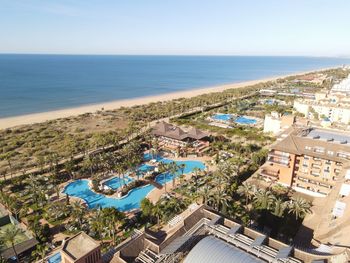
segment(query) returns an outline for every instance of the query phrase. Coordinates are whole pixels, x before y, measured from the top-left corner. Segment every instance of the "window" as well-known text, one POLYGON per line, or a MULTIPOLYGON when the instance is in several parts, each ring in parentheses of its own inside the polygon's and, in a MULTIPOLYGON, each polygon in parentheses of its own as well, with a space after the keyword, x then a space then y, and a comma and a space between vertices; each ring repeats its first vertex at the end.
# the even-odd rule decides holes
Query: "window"
POLYGON ((285 152, 280 152, 280 155, 284 157, 288 157, 291 155, 289 153, 285 152))
POLYGON ((324 153, 325 151, 326 150, 322 147, 315 147, 314 150, 314 152, 319 153, 324 153))
POLYGON ((339 152, 338 151, 337 156, 341 158, 350 159, 350 153, 344 152, 339 152))
POLYGON ((312 150, 312 147, 308 146, 305 146, 305 150, 312 150))
POLYGON ((309 161, 304 159, 303 162, 302 166, 303 165, 305 167, 307 167, 309 165, 309 161))
POLYGON ((327 151, 327 154, 331 156, 335 155, 334 154, 334 152, 332 151, 327 151))
POLYGON ((307 173, 308 172, 308 168, 306 167, 302 167, 301 171, 304 173, 307 173))

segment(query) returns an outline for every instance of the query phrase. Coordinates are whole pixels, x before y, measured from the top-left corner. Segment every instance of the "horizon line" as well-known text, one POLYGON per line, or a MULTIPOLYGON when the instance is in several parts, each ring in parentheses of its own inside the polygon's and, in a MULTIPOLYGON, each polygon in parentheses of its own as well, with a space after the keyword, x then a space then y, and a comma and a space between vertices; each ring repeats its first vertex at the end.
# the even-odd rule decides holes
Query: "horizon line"
POLYGON ((144 54, 140 53, 140 54, 136 53, 132 54, 114 53, 57 53, 26 53, 18 52, 20 53, 14 52, 0 52, 0 55, 43 55, 66 56, 174 56, 183 57, 187 56, 200 57, 298 57, 321 58, 329 58, 346 59, 350 59, 350 55, 338 56, 316 55, 285 55, 281 54, 277 55, 266 54, 266 55, 259 54, 253 55, 255 54, 144 54))

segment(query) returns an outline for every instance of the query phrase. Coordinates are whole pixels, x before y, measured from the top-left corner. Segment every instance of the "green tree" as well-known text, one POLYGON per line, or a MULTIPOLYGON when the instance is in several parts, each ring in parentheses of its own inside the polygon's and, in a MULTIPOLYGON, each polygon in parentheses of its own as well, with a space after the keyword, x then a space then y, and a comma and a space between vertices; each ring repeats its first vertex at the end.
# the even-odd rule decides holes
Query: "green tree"
POLYGON ((46 254, 49 250, 49 248, 47 244, 38 244, 36 247, 36 248, 31 254, 33 258, 35 258, 36 261, 39 261, 44 262, 44 261, 46 254))
POLYGON ((290 213, 294 214, 297 221, 300 218, 304 218, 306 214, 311 213, 311 204, 307 201, 304 199, 300 197, 296 197, 296 198, 293 197, 290 202, 288 208, 290 213))
POLYGON ((245 206, 247 207, 249 202, 253 197, 255 193, 255 188, 250 184, 246 182, 243 183, 243 184, 238 187, 237 192, 240 195, 245 197, 245 206))
POLYGON ((15 245, 17 238, 23 231, 21 229, 17 228, 14 226, 11 227, 6 229, 0 232, 0 240, 5 244, 10 244, 14 253, 16 257, 16 261, 19 262, 20 262, 19 257, 16 250, 15 245))
POLYGON ((257 190, 253 199, 254 199, 254 203, 256 207, 257 208, 261 210, 269 210, 275 199, 273 194, 268 190, 258 189, 260 190, 257 190))
POLYGON ((288 203, 283 200, 282 199, 277 197, 274 201, 272 214, 278 217, 283 217, 285 211, 288 206, 288 203))

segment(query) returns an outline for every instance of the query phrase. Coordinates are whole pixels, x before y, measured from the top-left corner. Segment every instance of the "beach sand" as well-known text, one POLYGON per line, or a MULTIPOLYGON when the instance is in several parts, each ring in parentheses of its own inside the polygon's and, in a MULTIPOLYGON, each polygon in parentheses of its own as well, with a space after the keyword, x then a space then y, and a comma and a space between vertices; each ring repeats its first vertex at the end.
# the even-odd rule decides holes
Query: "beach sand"
POLYGON ((75 116, 86 113, 92 113, 102 109, 107 110, 113 110, 122 107, 127 107, 146 104, 153 102, 174 100, 173 99, 194 97, 203 94, 219 92, 229 89, 241 88, 247 86, 269 81, 273 81, 277 79, 286 77, 306 74, 317 71, 328 70, 326 69, 319 69, 321 70, 316 70, 291 74, 289 75, 279 76, 257 80, 243 82, 198 89, 182 91, 158 95, 128 99, 90 105, 81 106, 77 107, 51 111, 4 118, 0 118, 0 129, 4 129, 21 125, 37 123, 60 118, 75 116))

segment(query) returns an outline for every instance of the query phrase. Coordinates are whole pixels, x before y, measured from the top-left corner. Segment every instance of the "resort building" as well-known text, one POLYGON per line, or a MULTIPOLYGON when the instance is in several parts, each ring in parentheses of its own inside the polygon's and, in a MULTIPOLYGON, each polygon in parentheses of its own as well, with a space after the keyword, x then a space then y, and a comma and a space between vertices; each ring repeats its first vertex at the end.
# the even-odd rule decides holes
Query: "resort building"
POLYGON ((102 259, 101 255, 100 244, 89 236, 83 232, 81 232, 76 235, 64 241, 63 242, 61 252, 61 262, 64 263, 102 263, 102 259))
POLYGON ((258 173, 267 180, 279 183, 288 187, 292 187, 296 190, 308 194, 316 196, 326 196, 336 186, 340 179, 345 177, 346 168, 350 163, 350 135, 346 133, 336 132, 329 130, 314 128, 294 128, 291 133, 281 140, 272 145, 266 163, 260 168, 258 173))
POLYGON ((323 82, 327 79, 327 75, 320 73, 317 73, 313 74, 309 74, 302 76, 298 77, 294 82, 299 83, 306 83, 310 84, 319 85, 323 84, 323 82))
POLYGON ((198 262, 203 263, 237 263, 250 262, 254 263, 273 262, 288 262, 292 263, 303 262, 307 263, 326 262, 346 262, 348 258, 345 248, 338 255, 326 254, 320 254, 317 250, 311 249, 300 250, 270 237, 257 231, 241 225, 234 221, 224 217, 206 206, 193 204, 185 211, 177 217, 176 223, 167 225, 157 232, 152 231, 146 228, 142 231, 135 231, 132 236, 117 247, 114 256, 110 262, 115 263, 137 262, 150 263, 180 262, 189 263, 194 263, 198 262), (345 261, 333 261, 333 259, 339 259, 341 256, 345 261))
POLYGON ((325 92, 320 92, 315 94, 315 99, 298 99, 294 101, 294 109, 298 112, 304 114, 308 118, 328 119, 332 122, 336 122, 346 124, 350 124, 350 98, 343 93, 325 92))
POLYGON ((331 92, 334 93, 342 93, 346 95, 349 95, 350 93, 350 75, 345 79, 338 84, 336 84, 332 87, 331 92))
POLYGON ((170 124, 163 121, 157 124, 153 129, 151 133, 156 137, 159 143, 159 146, 162 150, 167 151, 177 156, 181 155, 194 154, 200 156, 209 149, 210 134, 202 131, 196 128, 193 128, 187 131, 184 130, 179 127, 170 124))
POLYGON ((295 116, 291 115, 282 115, 277 112, 271 112, 271 114, 269 114, 265 115, 263 132, 267 133, 271 133, 275 135, 276 135, 284 131, 295 123, 295 116))

